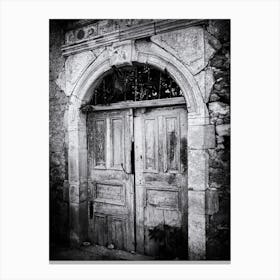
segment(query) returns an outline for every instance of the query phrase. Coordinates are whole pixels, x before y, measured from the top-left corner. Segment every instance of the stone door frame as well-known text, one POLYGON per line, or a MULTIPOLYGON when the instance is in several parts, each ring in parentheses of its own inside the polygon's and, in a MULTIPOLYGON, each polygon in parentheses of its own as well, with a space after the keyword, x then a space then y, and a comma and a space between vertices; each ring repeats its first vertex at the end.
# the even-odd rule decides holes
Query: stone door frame
POLYGON ((69 198, 70 240, 72 245, 78 245, 87 238, 88 220, 88 211, 87 202, 88 198, 87 149, 86 115, 80 111, 81 107, 89 102, 93 89, 97 86, 100 81, 113 66, 119 67, 125 65, 130 65, 134 62, 148 64, 157 68, 163 71, 166 70, 180 87, 185 98, 188 115, 188 150, 186 151, 188 160, 188 255, 190 260, 202 260, 206 258, 206 223, 205 192, 208 186, 209 168, 209 157, 207 149, 215 147, 215 135, 214 126, 209 124, 209 119, 208 110, 203 100, 202 94, 194 77, 190 70, 174 55, 160 47, 156 43, 144 40, 135 41, 133 40, 128 40, 119 43, 115 43, 109 47, 104 48, 97 58, 90 62, 79 78, 75 86, 71 95, 68 111, 68 160, 69 198))

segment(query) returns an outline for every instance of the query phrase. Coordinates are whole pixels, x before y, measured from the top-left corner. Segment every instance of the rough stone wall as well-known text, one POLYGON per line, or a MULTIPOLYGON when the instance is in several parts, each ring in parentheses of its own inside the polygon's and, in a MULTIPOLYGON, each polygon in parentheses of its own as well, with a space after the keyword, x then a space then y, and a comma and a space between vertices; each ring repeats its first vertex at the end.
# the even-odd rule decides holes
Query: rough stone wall
POLYGON ((60 50, 61 46, 64 42, 64 32, 60 23, 56 21, 50 21, 49 58, 49 122, 49 135, 50 139, 49 144, 49 151, 50 193, 50 240, 51 244, 56 243, 63 243, 68 241, 68 203, 63 191, 64 180, 67 180, 67 151, 65 143, 64 115, 68 100, 65 94, 58 85, 59 77, 63 72, 65 59, 63 57, 60 50))
POLYGON ((220 49, 216 52, 210 61, 210 66, 213 71, 215 81, 211 91, 208 106, 210 117, 210 122, 215 125, 216 137, 216 149, 209 149, 209 198, 215 199, 215 195, 218 195, 216 205, 216 211, 208 212, 207 223, 207 259, 220 259, 228 260, 230 257, 230 20, 213 21, 209 22, 207 30, 211 35, 218 39, 221 45, 220 49))

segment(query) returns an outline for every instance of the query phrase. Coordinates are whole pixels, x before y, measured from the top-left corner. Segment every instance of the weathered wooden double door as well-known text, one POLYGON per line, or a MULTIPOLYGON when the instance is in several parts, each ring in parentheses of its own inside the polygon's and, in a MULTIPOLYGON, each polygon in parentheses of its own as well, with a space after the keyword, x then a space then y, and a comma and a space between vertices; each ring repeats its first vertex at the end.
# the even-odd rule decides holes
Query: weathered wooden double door
POLYGON ((89 237, 93 243, 106 246, 112 243, 117 248, 130 251, 135 250, 140 253, 151 255, 157 255, 160 246, 158 241, 150 236, 153 230, 180 228, 185 236, 187 236, 187 120, 187 110, 182 106, 169 106, 171 107, 155 108, 125 109, 93 112, 88 114, 87 122, 88 132, 89 204, 89 237))

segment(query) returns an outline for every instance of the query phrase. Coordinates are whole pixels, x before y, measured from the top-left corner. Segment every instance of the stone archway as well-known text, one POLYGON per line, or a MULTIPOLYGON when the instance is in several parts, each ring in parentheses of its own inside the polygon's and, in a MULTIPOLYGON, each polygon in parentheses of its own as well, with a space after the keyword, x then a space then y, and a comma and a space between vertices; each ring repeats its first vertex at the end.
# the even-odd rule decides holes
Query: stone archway
POLYGON ((106 48, 97 58, 88 65, 81 75, 73 90, 70 101, 68 117, 68 140, 69 146, 68 155, 69 177, 70 225, 70 239, 73 245, 81 243, 87 236, 87 164, 86 125, 86 116, 80 111, 81 106, 85 104, 90 100, 92 90, 106 73, 113 66, 122 66, 133 62, 146 63, 168 72, 180 87, 185 97, 188 114, 188 150, 186 151, 188 160, 188 251, 189 259, 205 259, 206 255, 206 230, 205 191, 208 185, 208 154, 207 149, 214 147, 215 141, 214 127, 209 124, 208 110, 203 100, 200 90, 194 77, 185 65, 176 57, 153 42, 128 40, 118 43, 106 48))

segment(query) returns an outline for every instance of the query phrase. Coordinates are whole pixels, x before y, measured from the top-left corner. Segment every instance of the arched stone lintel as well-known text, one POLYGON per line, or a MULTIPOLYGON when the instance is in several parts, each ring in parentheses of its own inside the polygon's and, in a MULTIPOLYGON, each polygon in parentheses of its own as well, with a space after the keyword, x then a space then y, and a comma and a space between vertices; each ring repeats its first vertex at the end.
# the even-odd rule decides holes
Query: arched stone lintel
POLYGON ((81 104, 88 102, 91 96, 91 89, 93 89, 101 78, 110 70, 112 65, 119 66, 130 64, 133 62, 147 63, 162 70, 166 70, 172 77, 180 87, 185 97, 189 115, 192 118, 208 118, 208 111, 204 102, 196 80, 186 66, 184 65, 172 55, 155 44, 150 42, 140 43, 135 43, 132 41, 126 41, 106 49, 94 60, 88 66, 84 71, 75 85, 72 94, 70 103, 75 103, 72 99, 76 99, 80 100, 81 104))

